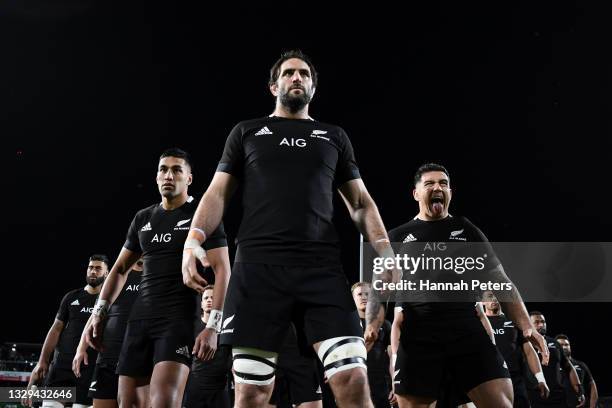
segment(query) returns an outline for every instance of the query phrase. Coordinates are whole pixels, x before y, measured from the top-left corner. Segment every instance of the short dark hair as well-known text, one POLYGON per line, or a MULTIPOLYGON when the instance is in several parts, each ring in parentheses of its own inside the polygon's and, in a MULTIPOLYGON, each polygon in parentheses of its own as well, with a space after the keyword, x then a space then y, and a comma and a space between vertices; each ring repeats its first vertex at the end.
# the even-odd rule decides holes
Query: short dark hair
POLYGON ((313 84, 313 88, 316 88, 318 83, 318 74, 314 66, 309 57, 300 50, 298 49, 283 52, 278 60, 273 65, 270 70, 270 75, 268 84, 269 86, 273 85, 277 81, 280 74, 280 68, 282 64, 286 61, 290 59, 295 58, 299 59, 305 62, 309 67, 313 84))
POLYGON ((542 312, 535 310, 533 310, 529 312, 529 316, 537 315, 541 315, 543 316, 544 314, 542 312))
POLYGON ((559 335, 555 336, 555 340, 565 340, 569 342, 570 341, 567 335, 563 334, 557 334, 559 335))
POLYGON ((102 254, 93 254, 95 255, 91 255, 89 259, 89 262, 94 261, 100 261, 105 263, 108 269, 110 269, 110 261, 108 257, 106 255, 102 254))
POLYGON ((180 158, 184 160, 187 165, 193 170, 193 167, 191 158, 189 154, 185 151, 179 148, 175 147, 173 148, 169 148, 163 151, 159 158, 160 160, 166 157, 171 157, 180 158))
POLYGON ((420 166, 417 170, 414 176, 414 185, 416 186, 421 180, 422 175, 427 172, 438 171, 445 173, 450 181, 450 175, 447 169, 443 166, 439 164, 433 163, 427 163, 420 166))

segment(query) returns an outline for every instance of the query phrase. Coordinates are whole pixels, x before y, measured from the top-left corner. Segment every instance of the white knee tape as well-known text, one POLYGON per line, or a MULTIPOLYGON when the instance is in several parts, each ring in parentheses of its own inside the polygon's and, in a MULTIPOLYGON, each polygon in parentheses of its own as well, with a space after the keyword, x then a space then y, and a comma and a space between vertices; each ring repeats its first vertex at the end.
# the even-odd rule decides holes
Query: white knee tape
POLYGON ((43 400, 42 408, 63 408, 64 406, 63 404, 57 401, 49 400, 43 400))
POLYGON ((236 383, 259 385, 268 385, 274 383, 274 375, 278 354, 274 352, 270 352, 258 349, 239 347, 232 348, 233 360, 233 364, 234 378, 236 383))
POLYGON ((90 405, 78 404, 72 404, 72 408, 91 408, 94 407, 90 405))
POLYGON ((321 342, 318 352, 318 355, 323 365, 327 379, 338 372, 358 367, 367 369, 366 360, 367 362, 367 352, 363 338, 350 336, 332 338, 321 342))

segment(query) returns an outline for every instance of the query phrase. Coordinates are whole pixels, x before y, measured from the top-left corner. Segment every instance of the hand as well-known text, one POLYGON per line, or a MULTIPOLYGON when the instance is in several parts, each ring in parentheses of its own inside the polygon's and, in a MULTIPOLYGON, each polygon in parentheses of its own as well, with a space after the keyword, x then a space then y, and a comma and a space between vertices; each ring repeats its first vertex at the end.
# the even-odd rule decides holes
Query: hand
POLYGON ((397 398, 394 392, 394 390, 391 390, 388 397, 390 405, 394 406, 395 405, 398 403, 397 400, 397 398))
POLYGON ((539 334, 536 330, 532 328, 527 329, 523 330, 523 335, 527 340, 531 342, 535 349, 541 353, 542 359, 541 364, 547 367, 549 360, 549 352, 548 347, 545 340, 543 336, 539 334))
POLYGON ((585 406, 586 400, 584 394, 580 394, 577 398, 578 398, 578 405, 575 407, 579 408, 585 406))
POLYGON ((78 350, 77 351, 73 360, 72 365, 72 370, 77 378, 80 378, 80 369, 82 362, 86 367, 88 364, 88 355, 86 351, 78 350))
POLYGON ((91 323, 87 328, 86 333, 86 340, 88 345, 94 349, 98 351, 104 351, 103 340, 103 334, 106 320, 97 315, 93 315, 91 323))
POLYGON ((364 338, 367 352, 368 351, 369 352, 378 338, 378 330, 372 325, 368 325, 367 324, 366 329, 364 332, 364 338))
POLYGON ((546 399, 549 397, 550 391, 546 383, 544 382, 539 382, 537 386, 539 390, 540 396, 542 399, 546 399))
MULTIPOLYGON (((31 374, 29 382, 28 381, 27 389, 31 389, 31 388, 36 386, 36 384, 40 383, 48 373, 49 365, 46 361, 39 361, 33 370, 31 374)), ((23 398, 21 402, 22 405, 30 407, 32 406, 32 402, 31 398, 23 398)))
POLYGON ((195 290, 200 293, 204 293, 204 287, 208 284, 206 280, 200 276, 197 270, 196 260, 197 258, 204 267, 211 266, 206 257, 205 251, 200 247, 199 247, 201 251, 191 248, 185 248, 183 251, 182 267, 183 283, 187 286, 195 290))
POLYGON ((215 352, 217 348, 217 331, 213 328, 205 328, 196 338, 192 353, 194 355, 198 358, 202 360, 211 360, 214 356, 215 352))

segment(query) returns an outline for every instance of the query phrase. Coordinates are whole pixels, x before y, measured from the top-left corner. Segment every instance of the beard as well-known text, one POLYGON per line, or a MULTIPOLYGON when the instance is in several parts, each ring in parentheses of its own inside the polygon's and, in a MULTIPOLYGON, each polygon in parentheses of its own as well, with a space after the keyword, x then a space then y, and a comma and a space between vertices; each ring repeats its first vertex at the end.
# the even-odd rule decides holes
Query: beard
POLYGON ((86 281, 88 285, 94 288, 98 287, 100 285, 104 282, 105 278, 106 277, 100 277, 96 278, 87 278, 86 281))
POLYGON ((305 88, 301 88, 303 92, 299 95, 295 95, 291 94, 291 90, 296 88, 290 88, 287 92, 283 92, 280 96, 280 101, 282 105, 286 108, 293 114, 297 113, 305 107, 312 99, 312 92, 308 93, 305 88))

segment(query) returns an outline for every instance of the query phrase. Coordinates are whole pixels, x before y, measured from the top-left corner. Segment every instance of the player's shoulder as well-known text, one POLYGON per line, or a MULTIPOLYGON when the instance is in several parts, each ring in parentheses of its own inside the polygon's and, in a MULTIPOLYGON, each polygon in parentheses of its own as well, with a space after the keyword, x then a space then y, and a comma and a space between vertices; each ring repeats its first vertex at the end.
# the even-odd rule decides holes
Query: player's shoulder
POLYGON ((157 203, 141 209, 137 211, 134 218, 137 220, 140 220, 149 219, 154 212, 160 207, 160 203, 157 203))
POLYGON ((274 122, 274 117, 265 116, 263 117, 254 118, 241 121, 235 124, 234 130, 240 130, 243 134, 253 129, 262 127, 270 124, 274 122))
POLYGON ((449 221, 458 228, 463 228, 466 235, 470 238, 469 241, 488 241, 486 236, 481 229, 477 226, 465 216, 452 216, 454 217, 449 217, 449 221))
POLYGON ((405 235, 410 232, 414 230, 417 225, 417 220, 413 219, 396 227, 388 231, 388 235, 391 242, 399 242, 403 240, 405 235))
POLYGON ((83 287, 79 287, 81 288, 76 288, 71 290, 66 293, 64 297, 67 298, 76 298, 82 295, 84 291, 86 294, 86 292, 83 287))

